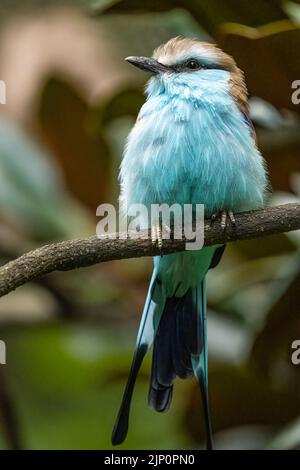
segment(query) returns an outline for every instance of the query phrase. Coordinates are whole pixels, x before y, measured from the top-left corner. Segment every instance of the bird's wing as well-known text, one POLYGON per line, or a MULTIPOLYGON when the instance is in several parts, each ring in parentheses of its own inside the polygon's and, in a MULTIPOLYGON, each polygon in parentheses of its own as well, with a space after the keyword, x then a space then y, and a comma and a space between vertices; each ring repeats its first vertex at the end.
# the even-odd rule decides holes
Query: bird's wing
POLYGON ((257 139, 255 130, 249 114, 248 96, 248 92, 244 80, 244 75, 240 69, 236 69, 235 72, 231 73, 230 86, 230 93, 236 105, 240 111, 244 118, 245 123, 249 128, 251 132, 254 141, 257 146, 257 139))
POLYGON ((242 113, 244 118, 245 123, 247 124, 250 129, 251 133, 256 145, 257 145, 257 137, 255 129, 252 121, 250 117, 249 112, 248 110, 241 110, 242 113))
POLYGON ((164 297, 161 291, 160 287, 157 283, 157 274, 156 269, 154 269, 149 288, 138 332, 133 360, 130 372, 119 411, 112 434, 112 444, 115 445, 121 444, 125 439, 127 434, 128 428, 129 415, 132 397, 137 376, 145 355, 151 346, 154 339, 164 305, 164 297), (155 295, 156 301, 152 300, 155 295), (157 300, 158 296, 160 301, 157 300))

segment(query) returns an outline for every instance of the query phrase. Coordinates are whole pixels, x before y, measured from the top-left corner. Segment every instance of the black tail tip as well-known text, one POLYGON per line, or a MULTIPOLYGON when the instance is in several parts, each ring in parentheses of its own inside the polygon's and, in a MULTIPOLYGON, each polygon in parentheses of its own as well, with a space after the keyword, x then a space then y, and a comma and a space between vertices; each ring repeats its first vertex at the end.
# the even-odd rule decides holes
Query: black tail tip
POLYGON ((173 387, 170 387, 159 390, 155 389, 154 388, 150 386, 150 388, 148 398, 148 403, 151 408, 158 412, 165 412, 169 409, 172 399, 172 397, 173 387))
POLYGON ((111 442, 113 446, 121 445, 125 440, 128 432, 128 424, 124 423, 117 422, 114 427, 111 437, 111 442))
POLYGON ((121 438, 118 436, 114 436, 116 435, 112 434, 111 439, 111 443, 113 446, 117 446, 122 444, 124 441, 125 440, 121 438))

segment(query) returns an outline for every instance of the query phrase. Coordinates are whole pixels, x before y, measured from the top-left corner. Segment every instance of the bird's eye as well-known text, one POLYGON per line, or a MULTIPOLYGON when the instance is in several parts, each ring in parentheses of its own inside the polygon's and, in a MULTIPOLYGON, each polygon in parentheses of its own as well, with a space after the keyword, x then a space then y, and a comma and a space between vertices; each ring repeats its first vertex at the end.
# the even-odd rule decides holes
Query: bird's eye
POLYGON ((193 59, 188 61, 187 60, 186 67, 192 70, 195 70, 201 68, 201 67, 200 63, 196 60, 193 59))

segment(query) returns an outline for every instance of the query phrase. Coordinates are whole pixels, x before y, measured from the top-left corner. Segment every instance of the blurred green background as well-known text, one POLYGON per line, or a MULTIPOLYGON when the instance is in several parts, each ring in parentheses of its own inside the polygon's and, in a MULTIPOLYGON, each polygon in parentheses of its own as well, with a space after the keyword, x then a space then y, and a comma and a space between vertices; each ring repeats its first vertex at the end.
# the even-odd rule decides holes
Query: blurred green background
MULTIPOLYGON (((117 173, 126 136, 143 101, 143 88, 146 77, 123 62, 127 55, 149 55, 156 46, 176 35, 194 36, 217 43, 234 57, 245 73, 251 99, 251 115, 257 131, 259 146, 267 160, 273 189, 271 205, 300 200, 300 106, 292 103, 292 81, 300 78, 300 3, 275 0, 254 0, 250 2, 212 0, 142 1, 134 0, 22 1, 2 0, 0 8, 0 77, 7 85, 7 103, 0 106, 0 253, 2 264, 30 249, 52 241, 95 234, 97 206, 103 202, 116 202, 118 193, 117 173)), ((0 447, 30 449, 111 449, 110 436, 130 365, 135 336, 151 270, 151 259, 119 261, 67 273, 55 273, 24 286, 0 301, 0 338, 7 343, 7 366, 0 366, 0 447)), ((208 286, 209 318, 210 388, 213 422, 217 448, 236 449, 300 449, 300 367, 291 363, 291 342, 300 338, 300 234, 296 232, 253 241, 239 242, 228 246, 220 267, 209 274, 208 286)), ((156 414, 146 407, 150 361, 148 357, 138 381, 132 411, 130 430, 124 449, 160 449, 197 448, 203 446, 204 435, 198 389, 194 381, 177 381, 173 406, 167 414, 156 414)))

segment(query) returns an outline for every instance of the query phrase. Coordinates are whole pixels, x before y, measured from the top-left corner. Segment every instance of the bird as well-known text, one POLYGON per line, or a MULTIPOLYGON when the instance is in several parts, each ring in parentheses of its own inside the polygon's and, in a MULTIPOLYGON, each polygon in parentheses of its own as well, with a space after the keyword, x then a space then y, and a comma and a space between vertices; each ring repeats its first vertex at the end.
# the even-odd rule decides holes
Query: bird
MULTIPOLYGON (((211 223, 220 223, 224 231, 230 223, 235 228, 235 213, 264 208, 268 191, 268 176, 265 162, 257 146, 255 131, 249 115, 248 94, 243 73, 238 67, 234 59, 214 44, 190 37, 175 37, 157 48, 151 57, 130 56, 125 59, 129 64, 151 74, 146 86, 146 99, 128 136, 120 169, 120 207, 125 211, 133 204, 142 204, 150 209, 152 204, 204 204, 204 216, 211 219, 211 223)), ((202 399, 207 450, 214 449, 208 389, 208 352, 206 318, 206 275, 208 270, 217 266, 223 254, 225 245, 216 245, 190 251, 155 256, 153 270, 137 336, 131 368, 121 404, 112 433, 112 445, 120 445, 125 439, 128 432, 130 407, 137 375, 146 354, 153 345, 151 375, 148 399, 149 406, 159 412, 167 411, 171 404, 175 379, 197 378, 202 399)), ((158 229, 158 242, 160 247, 163 242, 158 229)))

